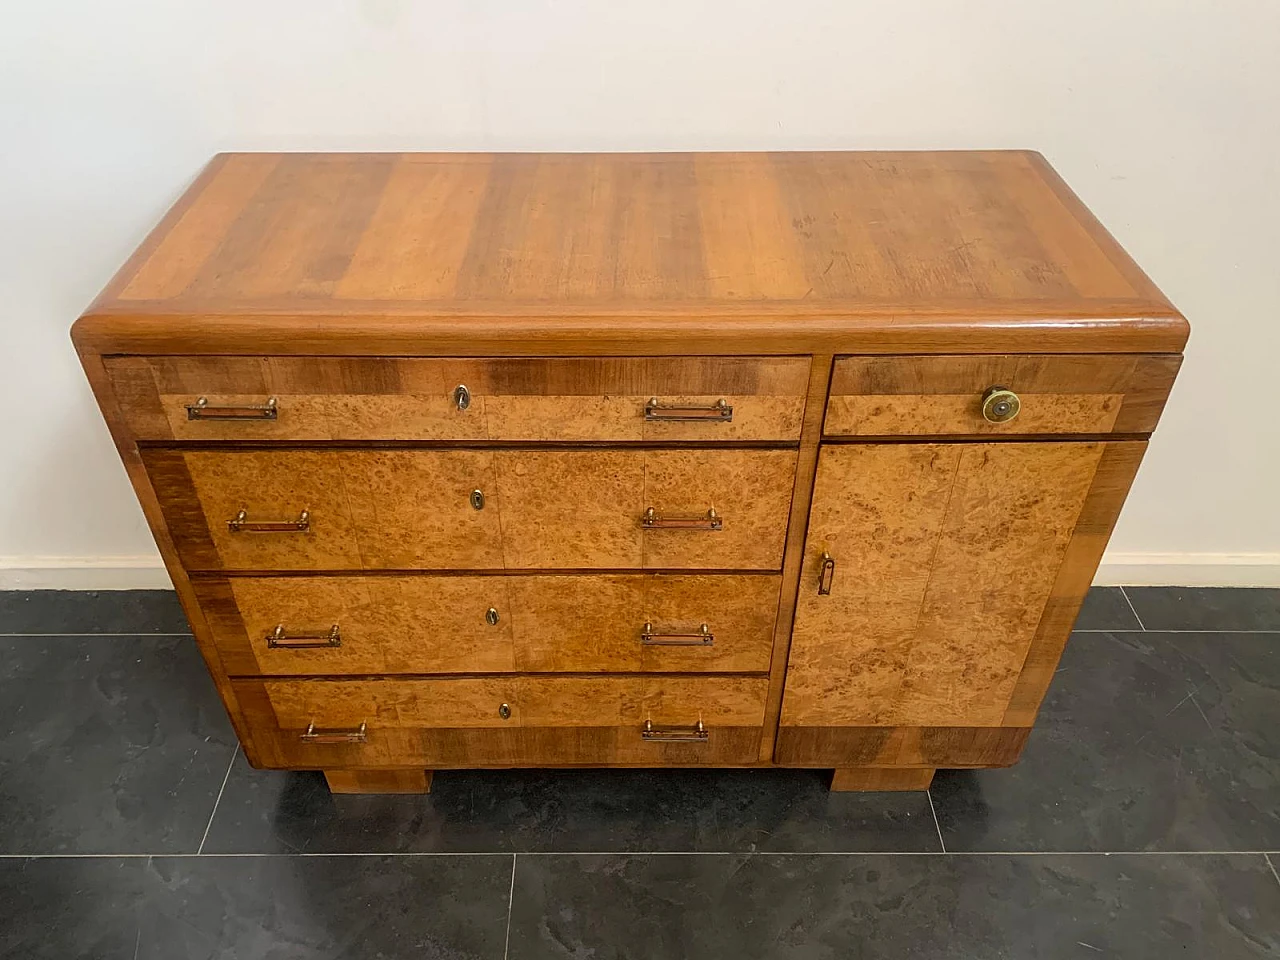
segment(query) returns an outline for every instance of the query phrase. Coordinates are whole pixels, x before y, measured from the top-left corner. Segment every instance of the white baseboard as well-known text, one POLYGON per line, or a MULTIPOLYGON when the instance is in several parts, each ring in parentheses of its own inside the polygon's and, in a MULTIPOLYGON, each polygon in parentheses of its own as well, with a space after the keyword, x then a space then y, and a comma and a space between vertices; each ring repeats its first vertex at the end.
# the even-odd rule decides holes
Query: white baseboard
POLYGON ((159 557, 152 555, 114 557, 0 557, 0 590, 36 590, 40 589, 93 590, 172 589, 172 583, 159 557))
POLYGON ((1100 586, 1177 586, 1200 587, 1280 587, 1280 553, 1108 553, 1104 557, 1093 582, 1100 586))
MULTIPOLYGON (((1280 553, 1107 553, 1093 582, 1102 586, 1189 586, 1280 587, 1280 553)), ((170 589, 171 581, 157 556, 126 556, 86 558, 54 557, 0 557, 0 590, 68 589, 83 590, 170 589)))

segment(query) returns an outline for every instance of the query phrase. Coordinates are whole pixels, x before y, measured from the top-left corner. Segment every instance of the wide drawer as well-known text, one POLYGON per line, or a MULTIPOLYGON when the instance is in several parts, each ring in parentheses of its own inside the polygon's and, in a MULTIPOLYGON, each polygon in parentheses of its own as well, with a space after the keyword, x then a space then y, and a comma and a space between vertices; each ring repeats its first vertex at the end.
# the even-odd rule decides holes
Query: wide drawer
POLYGON ((678 569, 779 570, 795 468, 795 450, 469 450, 217 449, 147 448, 142 456, 184 566, 191 571, 241 570, 592 569, 678 569))
POLYGON ((753 762, 757 759, 768 683, 765 677, 546 677, 508 676, 487 678, 332 680, 234 680, 236 697, 248 721, 257 764, 269 767, 330 768, 414 766, 449 767, 602 764, 696 765, 753 762))
POLYGON ((842 357, 835 361, 824 427, 826 436, 1054 435, 1145 434, 1154 429, 1182 358, 1172 355, 988 355, 984 356, 886 357, 842 357))
POLYGON ((445 359, 428 358, 222 357, 108 357, 106 364, 120 407, 135 437, 142 440, 241 441, 261 440, 556 441, 798 440, 808 379, 809 358, 782 357, 558 358, 445 359))
POLYGON ((232 675, 345 675, 518 672, 768 672, 780 581, 777 575, 631 575, 244 577, 193 580, 193 586, 225 668, 232 675))

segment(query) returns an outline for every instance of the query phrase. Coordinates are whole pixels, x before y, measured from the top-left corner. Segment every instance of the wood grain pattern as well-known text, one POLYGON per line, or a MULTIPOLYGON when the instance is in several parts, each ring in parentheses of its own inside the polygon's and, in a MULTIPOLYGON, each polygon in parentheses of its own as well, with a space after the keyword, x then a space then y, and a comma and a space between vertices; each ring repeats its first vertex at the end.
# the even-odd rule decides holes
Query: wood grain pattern
POLYGON ((857 767, 857 768, 835 768, 830 788, 832 792, 859 791, 873 792, 896 791, 915 791, 928 789, 936 771, 932 767, 909 768, 899 767, 895 768, 857 767))
POLYGON ((811 500, 820 446, 823 421, 832 367, 831 356, 813 357, 800 443, 783 559, 782 579, 783 585, 779 598, 770 669, 770 683, 760 761, 766 763, 772 759, 780 713, 799 584, 804 561, 806 533, 809 521, 811 500))
POLYGON ((638 575, 339 577, 245 577, 198 580, 193 584, 227 670, 233 675, 337 675, 532 672, 767 672, 779 583, 778 576, 692 576, 638 575), (340 628, 341 646, 291 649, 268 647, 267 638, 280 624, 290 633, 322 634, 335 624, 340 628), (644 623, 652 622, 654 631, 694 633, 706 622, 715 640, 710 647, 646 646, 640 642, 644 623), (490 607, 499 614, 493 625, 485 617, 490 607))
POLYGON ((1009 766, 1017 760, 1030 733, 1030 727, 986 727, 790 726, 779 727, 774 761, 781 765, 808 767, 831 767, 838 763, 845 766, 926 767, 964 768, 1009 766))
POLYGON ((1178 356, 996 356, 898 357, 845 357, 836 359, 824 431, 829 436, 937 436, 953 434, 1034 435, 1069 434, 1148 433, 1153 431, 1181 361, 1178 356), (1006 423, 990 423, 981 416, 982 397, 988 388, 998 385, 1017 392, 1022 402, 1018 417, 1006 423))
POLYGON ((720 357, 479 359, 311 357, 159 357, 109 357, 106 362, 134 436, 144 440, 247 441, 275 440, 526 441, 794 441, 798 436, 809 360, 795 357, 745 358, 720 357), (722 399, 734 408, 729 422, 648 422, 644 410, 649 399, 709 406, 722 399), (278 401, 276 420, 230 421, 189 419, 187 407, 203 396, 212 404, 262 404, 272 396, 278 401), (459 411, 453 393, 460 384, 468 388, 471 405, 459 411))
POLYGON ((624 763, 690 765, 752 762, 757 750, 768 680, 756 677, 513 677, 403 680, 236 680, 235 687, 243 697, 265 766, 335 769, 421 765, 435 767, 624 763), (655 726, 687 728, 701 718, 710 732, 707 742, 651 742, 641 737, 644 720, 652 719, 655 726), (325 729, 355 729, 366 723, 366 742, 346 744, 309 744, 298 739, 312 722, 325 729), (510 705, 510 718, 504 720, 498 712, 501 703, 510 705))
POLYGON ((331 792, 337 794, 429 794, 433 772, 416 768, 403 770, 381 770, 361 769, 324 771, 327 784, 331 792))
POLYGON ((507 578, 516 640, 516 664, 519 671, 605 671, 628 672, 665 671, 767 672, 780 582, 778 576, 738 576, 659 575, 583 576, 520 576, 507 578), (715 640, 711 646, 642 645, 640 638, 644 623, 651 622, 655 633, 695 633, 706 623, 715 640))
POLYGON ((775 570, 780 567, 795 453, 789 450, 302 450, 281 448, 266 450, 147 450, 145 458, 186 566, 198 570, 621 569, 710 569, 775 570), (703 515, 713 507, 724 517, 723 530, 645 530, 639 521, 649 505, 666 515, 703 515), (226 524, 243 508, 252 520, 296 519, 307 510, 311 529, 306 533, 234 534, 226 524), (484 493, 484 507, 476 511, 469 500, 476 488, 484 493))
POLYGON ((825 448, 820 459, 781 719, 782 726, 996 726, 1004 715, 1105 445, 1078 443, 846 446, 825 448), (829 596, 816 592, 822 553, 828 551, 837 563, 829 596))
POLYGON ((1083 508, 1078 517, 1064 559, 1045 605, 1002 722, 1008 726, 1031 726, 1056 670, 1058 663, 1147 447, 1145 442, 1111 442, 1106 445, 1083 508))
POLYGON ((1018 351, 1176 352, 1187 339, 1186 322, 1036 154, 1018 151, 980 152, 731 154, 287 155, 220 157, 76 326, 78 343, 100 353, 435 355, 850 353, 1018 351))

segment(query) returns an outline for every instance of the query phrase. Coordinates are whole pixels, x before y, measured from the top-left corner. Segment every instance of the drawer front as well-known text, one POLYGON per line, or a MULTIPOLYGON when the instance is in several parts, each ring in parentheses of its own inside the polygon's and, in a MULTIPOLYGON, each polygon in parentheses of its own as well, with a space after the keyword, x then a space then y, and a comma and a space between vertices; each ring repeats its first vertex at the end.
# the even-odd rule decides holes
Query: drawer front
POLYGON ((258 763, 274 767, 329 768, 372 766, 500 766, 613 763, 696 765, 707 763, 750 763, 756 759, 769 680, 763 677, 549 677, 507 676, 488 678, 340 680, 235 680, 236 696, 248 719, 258 763))
POLYGON ((279 449, 193 450, 149 448, 142 455, 184 566, 195 571, 233 570, 598 569, 706 569, 777 570, 780 566, 795 465, 794 450, 313 450, 279 449))
POLYGON ((847 357, 836 359, 823 431, 828 436, 878 436, 1144 434, 1154 429, 1182 358, 1170 355, 1093 355, 1029 356, 993 355, 985 356, 895 357, 847 357), (1008 395, 997 395, 997 389, 1016 395, 1016 412, 1010 405, 1008 395))
POLYGON ((525 672, 768 672, 780 578, 770 575, 706 576, 632 575, 483 576, 251 577, 194 580, 193 584, 226 670, 233 675, 342 675, 525 672))
POLYGON ((489 359, 265 357, 119 357, 106 360, 116 396, 137 439, 205 441, 232 440, 682 441, 798 440, 808 377, 809 358, 782 357, 606 358, 513 358, 489 359))

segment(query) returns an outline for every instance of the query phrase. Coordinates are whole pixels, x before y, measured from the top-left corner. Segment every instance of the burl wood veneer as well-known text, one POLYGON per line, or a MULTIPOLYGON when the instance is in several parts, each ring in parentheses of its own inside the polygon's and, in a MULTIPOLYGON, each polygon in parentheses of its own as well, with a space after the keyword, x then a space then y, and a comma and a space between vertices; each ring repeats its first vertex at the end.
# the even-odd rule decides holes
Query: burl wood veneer
POLYGON ((1175 377, 1189 330, 1185 321, 1041 158, 1027 151, 958 153, 218 155, 74 327, 73 340, 249 761, 260 767, 323 769, 334 792, 425 792, 435 767, 812 765, 835 769, 832 789, 923 789, 938 767, 1005 766, 1017 759, 1175 377))

